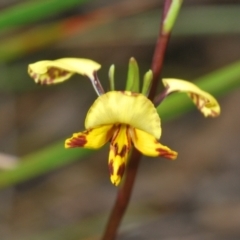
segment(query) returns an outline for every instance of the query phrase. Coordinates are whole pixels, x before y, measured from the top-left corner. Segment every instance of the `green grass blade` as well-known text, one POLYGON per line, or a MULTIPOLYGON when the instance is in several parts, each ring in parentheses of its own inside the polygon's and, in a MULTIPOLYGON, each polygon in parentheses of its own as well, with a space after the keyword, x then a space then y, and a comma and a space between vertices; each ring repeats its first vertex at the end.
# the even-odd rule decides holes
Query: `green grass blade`
POLYGON ((91 154, 93 151, 86 149, 64 149, 64 140, 63 140, 56 143, 37 152, 27 155, 20 160, 19 164, 13 169, 0 172, 0 189, 6 187, 19 183, 23 182, 27 180, 41 175, 57 168, 68 164, 91 154))
POLYGON ((65 1, 59 0, 35 0, 33 1, 27 1, 23 3, 16 5, 13 6, 13 7, 2 10, 0 16, 0 29, 2 30, 11 27, 17 27, 22 26, 25 24, 33 23, 35 21, 40 20, 58 13, 67 9, 81 4, 87 1, 88 0, 69 0, 65 1))

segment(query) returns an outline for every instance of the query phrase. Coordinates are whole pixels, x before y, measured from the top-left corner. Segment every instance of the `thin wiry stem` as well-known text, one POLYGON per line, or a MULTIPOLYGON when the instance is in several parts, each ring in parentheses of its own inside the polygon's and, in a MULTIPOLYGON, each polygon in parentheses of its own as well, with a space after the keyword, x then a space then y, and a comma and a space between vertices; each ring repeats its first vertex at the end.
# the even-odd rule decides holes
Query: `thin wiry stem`
POLYGON ((160 105, 165 98, 170 95, 168 92, 168 88, 165 88, 160 94, 156 95, 153 101, 154 105, 156 106, 160 105))
POLYGON ((105 93, 105 92, 97 75, 97 72, 94 72, 94 78, 92 78, 90 79, 94 88, 94 89, 98 96, 99 96, 105 93))

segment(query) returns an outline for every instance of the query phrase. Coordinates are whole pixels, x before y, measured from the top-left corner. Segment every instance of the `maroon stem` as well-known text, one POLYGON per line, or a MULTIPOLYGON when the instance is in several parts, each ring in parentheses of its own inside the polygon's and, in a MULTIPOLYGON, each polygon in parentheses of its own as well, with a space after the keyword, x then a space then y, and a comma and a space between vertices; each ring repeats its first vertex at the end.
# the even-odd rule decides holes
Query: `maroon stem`
MULTIPOLYGON (((127 168, 126 177, 124 182, 120 188, 117 195, 116 201, 114 205, 107 224, 104 235, 103 234, 102 240, 114 240, 116 236, 118 228, 121 222, 128 205, 131 195, 137 173, 138 167, 140 163, 141 154, 135 149, 133 149, 132 154, 129 160, 127 168)), ((162 30, 163 28, 163 22, 165 18, 172 0, 165 0, 163 14, 161 22, 160 33, 158 37, 152 62, 153 82, 150 90, 149 99, 153 101, 156 91, 158 84, 161 71, 168 41, 171 34, 164 34, 162 30)))
POLYGON ((151 68, 153 72, 153 80, 149 95, 149 99, 152 100, 153 100, 156 93, 163 65, 163 61, 165 56, 165 54, 169 40, 170 36, 170 33, 164 33, 163 30, 163 25, 164 19, 165 19, 172 1, 173 0, 165 0, 164 5, 163 13, 161 18, 161 22, 159 34, 154 52, 151 68))
POLYGON ((153 80, 151 88, 149 94, 149 99, 153 100, 154 97, 156 93, 159 81, 158 81, 160 76, 161 70, 162 72, 163 61, 166 50, 169 38, 170 37, 169 34, 167 35, 161 35, 158 41, 157 45, 155 49, 154 56, 152 64, 151 68, 153 72, 153 80))

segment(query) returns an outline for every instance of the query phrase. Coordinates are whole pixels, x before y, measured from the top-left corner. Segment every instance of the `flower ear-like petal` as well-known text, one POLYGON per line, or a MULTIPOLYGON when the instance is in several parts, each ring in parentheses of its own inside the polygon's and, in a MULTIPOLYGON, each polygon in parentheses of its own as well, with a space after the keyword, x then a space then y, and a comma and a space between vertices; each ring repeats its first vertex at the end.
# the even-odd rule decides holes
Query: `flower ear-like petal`
POLYGON ((98 97, 89 110, 86 117, 85 124, 86 129, 91 128, 102 125, 109 124, 115 124, 117 123, 129 125, 136 128, 141 129, 155 136, 155 138, 159 139, 161 134, 160 119, 158 114, 152 102, 143 95, 142 94, 134 93, 127 91, 122 92, 118 91, 111 91, 98 97))
POLYGON ((174 92, 186 92, 200 111, 202 112, 205 117, 215 117, 219 115, 220 113, 220 107, 217 101, 213 96, 206 92, 202 90, 194 84, 190 82, 184 80, 176 79, 164 79, 162 80, 164 85, 167 89, 167 94, 174 92))
POLYGON ((95 128, 86 130, 82 132, 76 133, 74 133, 72 137, 65 140, 65 148, 71 148, 80 147, 93 149, 97 149, 101 147, 107 142, 108 142, 111 137, 113 133, 113 128, 115 128, 111 125, 105 125, 107 126, 102 126, 95 128))
POLYGON ((150 134, 138 129, 131 129, 130 133, 131 135, 132 140, 135 147, 136 148, 144 155, 148 156, 153 157, 161 156, 172 160, 175 160, 177 156, 177 152, 174 151, 167 147, 159 143, 155 137, 150 134))
POLYGON ((28 72, 31 77, 33 78, 36 83, 45 84, 52 84, 59 83, 66 80, 71 77, 75 73, 87 76, 89 78, 93 81, 95 72, 100 69, 101 65, 89 59, 73 58, 64 58, 60 59, 51 61, 49 60, 41 61, 31 64, 29 64, 28 68, 28 72))

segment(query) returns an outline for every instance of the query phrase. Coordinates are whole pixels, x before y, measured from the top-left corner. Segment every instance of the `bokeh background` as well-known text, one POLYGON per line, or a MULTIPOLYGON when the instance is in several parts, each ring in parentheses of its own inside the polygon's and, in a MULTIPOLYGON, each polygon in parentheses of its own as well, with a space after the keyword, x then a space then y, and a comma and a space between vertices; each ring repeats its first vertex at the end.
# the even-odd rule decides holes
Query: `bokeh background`
MULTIPOLYGON (((28 160, 35 154, 57 143, 57 150, 72 133, 84 129, 84 119, 87 111, 96 97, 89 81, 81 76, 75 76, 68 82, 53 86, 37 86, 27 74, 27 64, 40 60, 67 57, 83 57, 92 59, 102 64, 99 76, 105 89, 108 89, 108 69, 113 62, 116 67, 116 84, 118 89, 124 89, 129 57, 135 56, 139 64, 141 76, 149 69, 159 28, 159 22, 163 1, 153 0, 118 0, 114 1, 106 0, 68 0, 66 4, 60 0, 37 1, 1 0, 0 5, 0 179, 0 240, 60 240, 99 239, 116 196, 117 189, 110 183, 107 165, 108 153, 108 146, 84 157, 76 157, 59 167, 44 166, 43 174, 37 174, 37 165, 28 165, 26 181, 15 181, 15 176, 24 175, 24 170, 10 177, 3 174, 28 160)), ((163 132, 161 142, 179 152, 179 160, 172 162, 162 159, 143 158, 128 211, 124 219, 118 239, 123 240, 135 239, 140 240, 204 240, 240 240, 240 113, 239 109, 240 93, 238 88, 218 98, 222 108, 221 117, 214 119, 206 119, 196 110, 162 124, 163 132)), ((240 57, 240 5, 238 1, 222 0, 185 0, 174 28, 164 64, 163 76, 193 80, 238 61, 240 57)), ((57 162, 57 157, 52 161, 57 162)))

